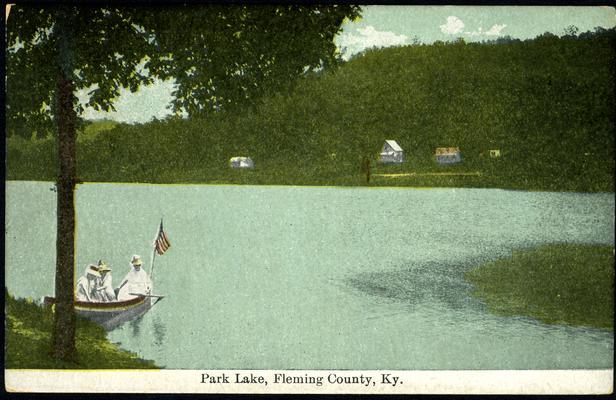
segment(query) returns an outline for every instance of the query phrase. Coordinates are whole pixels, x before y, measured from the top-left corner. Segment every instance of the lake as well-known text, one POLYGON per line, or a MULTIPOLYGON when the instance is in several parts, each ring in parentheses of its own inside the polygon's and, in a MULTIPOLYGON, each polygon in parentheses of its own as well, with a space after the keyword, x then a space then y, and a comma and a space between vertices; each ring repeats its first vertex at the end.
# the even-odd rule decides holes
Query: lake
MULTIPOLYGON (((83 184, 77 189, 77 276, 81 275, 86 265, 103 258, 111 265, 116 286, 129 270, 130 255, 141 254, 148 270, 152 244, 161 216, 173 247, 155 260, 155 292, 168 296, 141 319, 124 325, 109 333, 110 340, 168 369, 582 369, 613 368, 613 331, 542 324, 530 318, 497 316, 487 312, 484 303, 470 296, 472 288, 463 278, 464 271, 487 261, 509 256, 512 251, 549 243, 614 244, 614 195, 510 191, 493 189, 426 189, 184 185, 83 184)), ((37 299, 54 293, 56 197, 51 182, 6 182, 6 286, 13 295, 37 299)))

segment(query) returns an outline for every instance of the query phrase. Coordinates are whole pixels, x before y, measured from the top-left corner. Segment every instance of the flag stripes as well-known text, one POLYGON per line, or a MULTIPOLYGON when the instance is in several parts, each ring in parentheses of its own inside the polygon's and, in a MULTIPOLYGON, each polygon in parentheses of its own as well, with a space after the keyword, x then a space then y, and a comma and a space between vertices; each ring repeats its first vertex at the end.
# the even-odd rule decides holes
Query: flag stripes
POLYGON ((157 254, 162 255, 168 250, 171 245, 168 239, 167 235, 164 230, 162 220, 161 221, 161 222, 157 236, 154 242, 154 248, 157 254))

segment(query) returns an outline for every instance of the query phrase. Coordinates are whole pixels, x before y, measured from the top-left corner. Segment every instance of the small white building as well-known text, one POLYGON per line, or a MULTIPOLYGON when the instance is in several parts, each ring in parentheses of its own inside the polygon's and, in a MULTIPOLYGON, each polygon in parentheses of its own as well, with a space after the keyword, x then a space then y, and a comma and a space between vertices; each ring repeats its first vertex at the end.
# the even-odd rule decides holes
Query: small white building
POLYGON ((382 163, 393 163, 398 164, 404 162, 404 152, 402 148, 398 144, 395 140, 386 140, 381 150, 380 155, 379 161, 382 163))
POLYGON ((436 148, 435 154, 436 162, 440 164, 452 164, 461 162, 461 158, 460 149, 457 147, 443 147, 439 148, 436 148))
POLYGON ((501 153, 500 149, 491 149, 490 151, 489 149, 489 154, 490 158, 499 158, 501 157, 501 153))
POLYGON ((254 168, 254 164, 253 160, 249 157, 245 157, 240 156, 236 157, 233 157, 229 160, 229 164, 231 168, 235 168, 252 169, 254 168))

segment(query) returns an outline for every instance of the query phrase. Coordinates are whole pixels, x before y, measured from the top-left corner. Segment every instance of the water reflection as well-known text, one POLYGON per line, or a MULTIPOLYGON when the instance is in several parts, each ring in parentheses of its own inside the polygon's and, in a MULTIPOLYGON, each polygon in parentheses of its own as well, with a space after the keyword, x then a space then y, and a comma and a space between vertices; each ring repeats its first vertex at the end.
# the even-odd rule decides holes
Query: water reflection
POLYGON ((131 329, 131 336, 134 338, 139 337, 141 330, 141 324, 142 316, 138 318, 130 321, 129 325, 131 329))
POLYGON ((463 273, 467 269, 458 265, 444 263, 430 262, 431 263, 412 264, 396 270, 360 273, 345 279, 345 283, 350 287, 367 295, 379 297, 403 302, 413 307, 425 304, 432 305, 436 302, 444 305, 455 312, 470 308, 478 309, 482 306, 478 301, 470 296, 473 286, 464 280, 463 273))
POLYGON ((160 348, 165 343, 166 327, 162 322, 159 316, 155 316, 152 323, 153 329, 154 345, 160 348))

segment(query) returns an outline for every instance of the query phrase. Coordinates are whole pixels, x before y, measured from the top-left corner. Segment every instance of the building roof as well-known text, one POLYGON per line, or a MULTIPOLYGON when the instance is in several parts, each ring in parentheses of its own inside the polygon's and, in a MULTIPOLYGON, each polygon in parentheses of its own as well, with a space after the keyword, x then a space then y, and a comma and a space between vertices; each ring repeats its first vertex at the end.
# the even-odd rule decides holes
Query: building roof
POLYGON ((385 142, 395 151, 403 151, 403 150, 398 144, 395 140, 386 140, 385 142))
POLYGON ((436 150, 435 154, 438 155, 452 155, 456 154, 460 152, 459 147, 438 147, 440 148, 436 148, 436 150))

